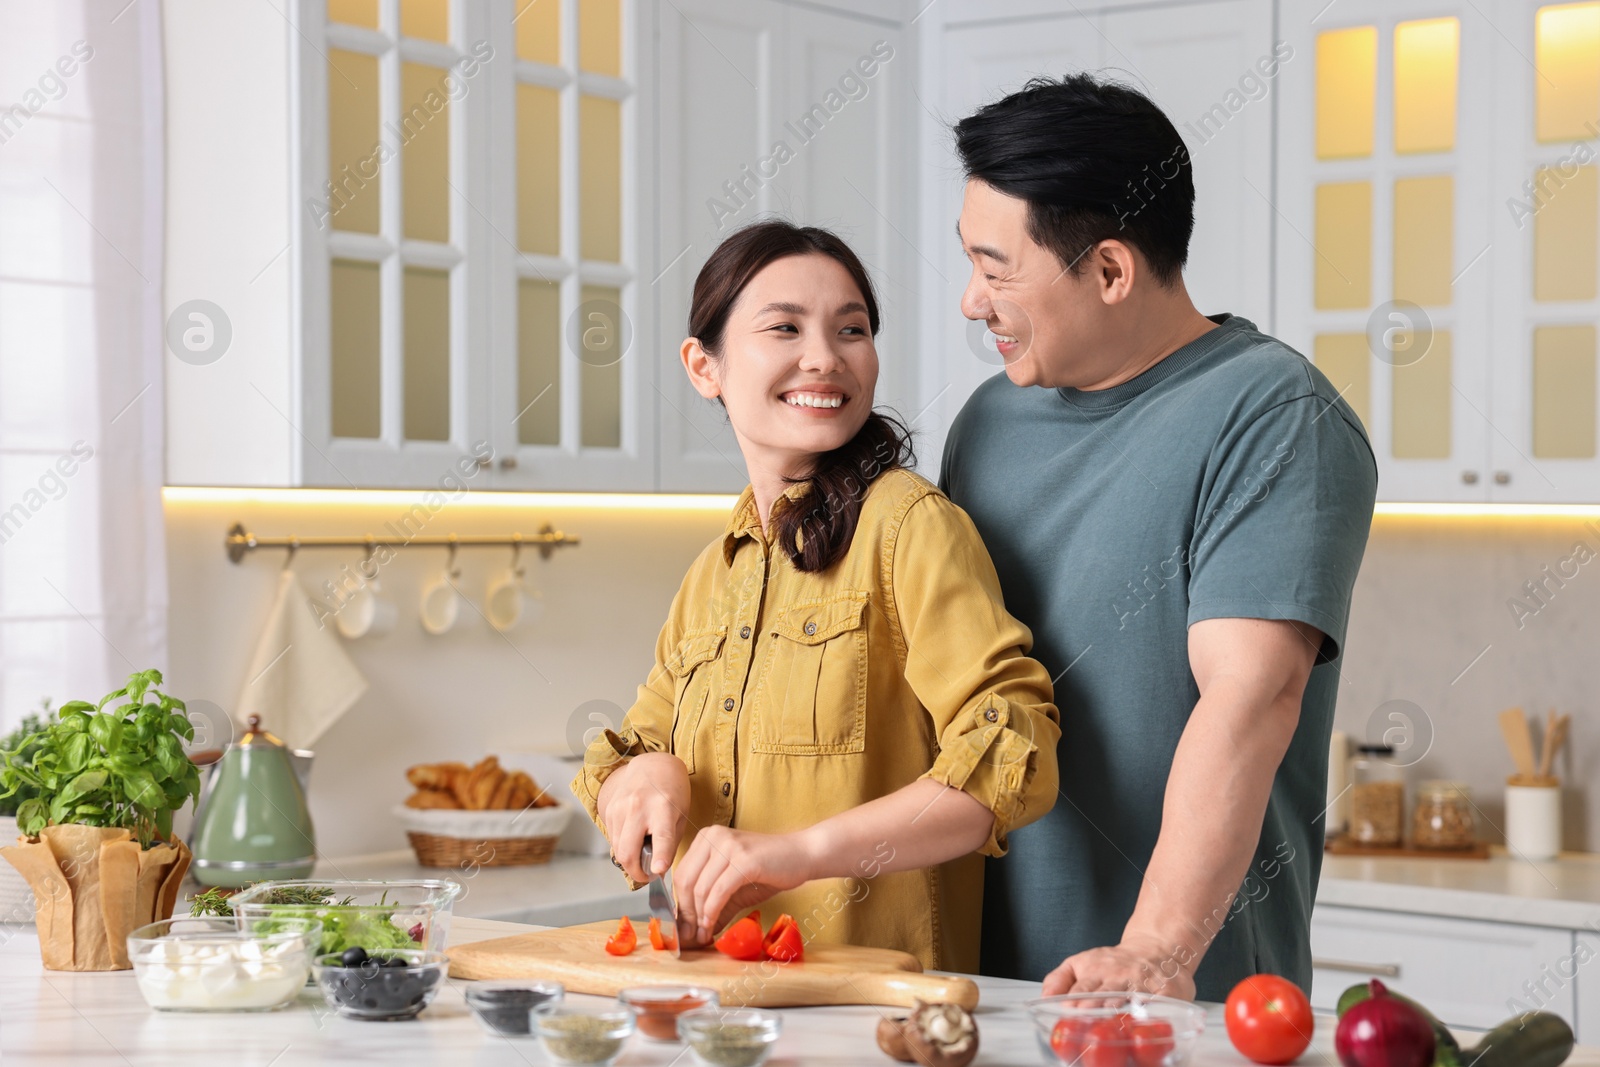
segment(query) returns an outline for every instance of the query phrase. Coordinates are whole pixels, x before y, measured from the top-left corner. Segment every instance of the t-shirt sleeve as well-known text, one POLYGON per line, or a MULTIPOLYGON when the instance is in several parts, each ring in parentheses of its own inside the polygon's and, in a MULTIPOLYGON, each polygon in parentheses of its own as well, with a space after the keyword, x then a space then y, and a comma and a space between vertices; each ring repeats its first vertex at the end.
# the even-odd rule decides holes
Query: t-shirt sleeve
POLYGON ((1345 636, 1351 594, 1369 533, 1377 486, 1376 466, 1364 434, 1345 417, 1342 405, 1312 394, 1269 407, 1220 444, 1207 468, 1188 554, 1190 572, 1188 626, 1212 618, 1247 618, 1298 621, 1315 627, 1326 636, 1316 662, 1336 660, 1345 636))

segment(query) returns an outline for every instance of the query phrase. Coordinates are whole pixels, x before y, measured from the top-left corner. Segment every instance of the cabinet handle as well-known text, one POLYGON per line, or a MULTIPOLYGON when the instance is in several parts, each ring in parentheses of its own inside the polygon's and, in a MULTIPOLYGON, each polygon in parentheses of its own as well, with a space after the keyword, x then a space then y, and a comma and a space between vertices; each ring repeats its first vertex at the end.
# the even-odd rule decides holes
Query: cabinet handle
POLYGON ((502 470, 510 470, 514 469, 519 465, 516 457, 512 455, 507 455, 500 458, 499 465, 502 470))
POLYGON ((490 467, 492 461, 487 457, 480 456, 476 458, 476 467, 480 470, 486 469, 490 467))
POLYGON ((1397 964, 1380 964, 1328 959, 1313 958, 1313 969, 1317 969, 1364 974, 1392 978, 1400 977, 1401 967, 1397 964))
POLYGON ((1462 472, 1461 478, 1463 483, 1467 485, 1475 485, 1479 480, 1479 475, 1477 471, 1467 470, 1462 472))
POLYGON ((1494 474, 1494 480, 1496 484, 1501 485, 1509 484, 1512 481, 1510 472, 1506 471, 1496 471, 1494 474))

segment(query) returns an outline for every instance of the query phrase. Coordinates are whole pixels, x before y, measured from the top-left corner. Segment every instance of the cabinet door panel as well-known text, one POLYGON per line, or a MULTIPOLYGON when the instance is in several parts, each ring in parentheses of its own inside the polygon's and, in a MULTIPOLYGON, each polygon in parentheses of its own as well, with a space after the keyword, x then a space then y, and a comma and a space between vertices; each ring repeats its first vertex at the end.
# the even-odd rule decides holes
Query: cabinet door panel
POLYGON ((897 115, 907 106, 912 66, 895 27, 827 11, 759 0, 737 5, 691 0, 663 10, 659 43, 661 80, 660 258, 663 270, 655 288, 660 310, 656 361, 659 378, 661 453, 659 486, 676 491, 738 491, 747 481, 742 457, 720 406, 697 395, 687 382, 679 357, 696 274, 719 242, 740 227, 768 214, 836 230, 866 262, 876 284, 885 326, 878 347, 882 370, 877 403, 905 406, 895 395, 913 312, 904 263, 914 255, 895 234, 910 232, 911 199, 895 193, 911 176, 902 170, 911 133, 897 115))
POLYGON ((986 338, 984 326, 963 318, 959 302, 971 270, 953 230, 960 215, 964 183, 946 125, 1021 87, 1031 76, 1097 70, 1105 61, 1099 16, 1065 15, 1024 21, 993 21, 951 26, 932 36, 940 52, 925 59, 921 98, 935 103, 939 121, 925 120, 922 142, 921 309, 923 359, 918 384, 919 467, 930 477, 936 477, 948 427, 971 393, 984 381, 1002 371, 1002 360, 986 338))
POLYGON ((1104 21, 1108 66, 1127 65, 1139 84, 1170 117, 1189 148, 1196 192, 1195 226, 1184 281, 1197 307, 1204 313, 1234 312, 1271 331, 1271 158, 1272 102, 1283 63, 1273 55, 1270 0, 1234 0, 1158 12, 1124 12, 1107 15, 1104 21))
POLYGON ((1320 905, 1313 912, 1311 938, 1314 967, 1311 1001, 1317 1011, 1332 1011, 1342 990, 1375 975, 1429 1007, 1447 1026, 1489 1029, 1513 1014, 1507 1003, 1512 999, 1551 1011, 1570 1021, 1575 1017, 1575 983, 1570 979, 1554 982, 1548 977, 1574 958, 1573 933, 1567 930, 1320 905), (1543 1004, 1531 1003, 1524 982, 1544 983, 1543 1004))
POLYGON ((1595 280, 1600 269, 1600 186, 1595 159, 1600 155, 1600 96, 1594 95, 1595 69, 1600 69, 1600 43, 1592 29, 1596 16, 1579 7, 1532 0, 1510 0, 1498 17, 1497 88, 1493 117, 1497 139, 1493 165, 1495 254, 1489 257, 1496 295, 1491 373, 1495 434, 1491 441, 1492 499, 1509 502, 1592 503, 1600 499, 1600 465, 1595 420, 1600 394, 1595 372, 1595 324, 1600 321, 1600 299, 1595 280), (1522 56, 1535 58, 1542 76, 1522 56))
POLYGON ((1493 100, 1494 27, 1471 3, 1399 4, 1351 0, 1322 15, 1289 4, 1280 8, 1280 33, 1293 54, 1280 75, 1277 129, 1276 323, 1279 337, 1308 356, 1338 352, 1337 361, 1323 369, 1360 394, 1346 397, 1364 417, 1379 465, 1380 501, 1482 501, 1489 496, 1491 443, 1503 430, 1490 381, 1491 207, 1490 124, 1482 119, 1493 100), (1364 337, 1369 360, 1363 374, 1352 373, 1348 338, 1364 337), (1364 210, 1333 210, 1345 193, 1360 190, 1364 210))

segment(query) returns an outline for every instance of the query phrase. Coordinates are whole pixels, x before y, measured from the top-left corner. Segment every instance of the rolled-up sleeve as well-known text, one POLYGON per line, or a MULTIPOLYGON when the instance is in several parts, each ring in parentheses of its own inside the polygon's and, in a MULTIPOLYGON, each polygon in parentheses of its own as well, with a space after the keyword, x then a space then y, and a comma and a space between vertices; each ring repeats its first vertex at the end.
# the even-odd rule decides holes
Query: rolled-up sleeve
POLYGON ((992 857, 1005 854, 1008 832, 1044 816, 1058 796, 1057 743, 1061 733, 1051 680, 1044 666, 1027 654, 1033 645, 1030 630, 1006 611, 993 563, 968 515, 941 494, 933 491, 911 503, 898 530, 889 563, 893 608, 907 681, 930 716, 939 750, 926 777, 969 793, 995 813, 991 837, 979 851, 992 857))
POLYGON ((644 684, 639 686, 637 698, 616 730, 605 729, 588 744, 582 767, 570 787, 596 826, 606 833, 598 812, 598 794, 605 781, 633 757, 642 753, 669 751, 675 706, 675 680, 665 663, 677 644, 682 629, 677 600, 658 637, 654 663, 644 684))

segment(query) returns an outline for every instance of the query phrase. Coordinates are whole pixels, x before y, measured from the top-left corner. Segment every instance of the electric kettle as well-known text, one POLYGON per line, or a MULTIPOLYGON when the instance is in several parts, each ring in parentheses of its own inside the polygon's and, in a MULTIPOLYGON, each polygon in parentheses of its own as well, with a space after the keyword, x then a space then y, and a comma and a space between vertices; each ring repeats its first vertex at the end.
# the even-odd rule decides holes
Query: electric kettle
POLYGON ((259 716, 249 716, 247 733, 236 743, 228 745, 210 771, 199 805, 192 834, 193 876, 201 885, 234 888, 265 880, 302 879, 309 877, 315 862, 315 840, 302 773, 309 773, 310 753, 293 753, 281 741, 261 728, 259 716))

